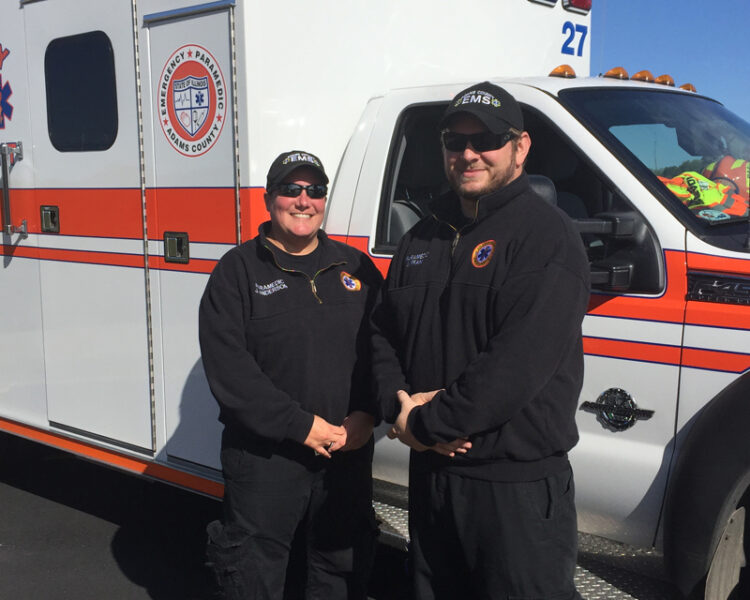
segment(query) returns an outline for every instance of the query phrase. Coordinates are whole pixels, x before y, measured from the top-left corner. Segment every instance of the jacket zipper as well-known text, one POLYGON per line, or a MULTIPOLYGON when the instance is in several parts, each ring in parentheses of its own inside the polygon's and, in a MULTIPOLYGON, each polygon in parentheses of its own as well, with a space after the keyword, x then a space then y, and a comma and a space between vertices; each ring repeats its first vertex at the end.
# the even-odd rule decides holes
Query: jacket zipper
POLYGON ((346 264, 346 261, 334 262, 319 270, 311 278, 305 273, 301 271, 293 269, 286 269, 279 264, 272 249, 268 245, 263 244, 265 248, 269 251, 277 268, 284 272, 301 275, 309 280, 312 292, 319 304, 324 303, 317 293, 317 288, 315 284, 315 278, 323 272, 333 267, 346 264))
POLYGON ((479 199, 476 200, 475 207, 475 212, 473 220, 465 225, 459 229, 457 229, 452 225, 446 221, 443 221, 450 226, 456 233, 451 245, 451 259, 454 254, 459 242, 461 237, 461 233, 468 227, 476 223, 478 216, 479 199))

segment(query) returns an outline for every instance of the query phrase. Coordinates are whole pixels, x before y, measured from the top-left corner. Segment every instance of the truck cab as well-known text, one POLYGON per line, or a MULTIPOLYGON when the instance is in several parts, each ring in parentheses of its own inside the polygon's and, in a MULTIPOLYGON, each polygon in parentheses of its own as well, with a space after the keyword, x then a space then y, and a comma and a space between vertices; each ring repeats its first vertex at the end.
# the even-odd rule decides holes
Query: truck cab
MULTIPOLYGON (((585 377, 577 418, 581 440, 570 455, 576 477, 580 530, 635 546, 667 548, 667 566, 684 592, 692 590, 709 570, 730 516, 747 504, 750 461, 746 433, 750 418, 747 392, 750 386, 750 266, 747 197, 750 126, 711 99, 666 85, 609 78, 543 78, 493 80, 520 101, 532 145, 526 166, 527 174, 553 182, 557 206, 576 222, 590 260, 593 290, 584 324, 585 377), (705 201, 686 183, 691 177, 717 196, 705 201), (723 411, 732 413, 730 424, 715 415, 723 411), (728 173, 716 172, 716 164, 724 164, 728 173)), ((324 227, 372 256, 385 270, 401 234, 430 212, 430 201, 446 190, 437 122, 449 99, 467 83, 400 90, 372 99, 341 163, 324 227)), ((408 449, 386 439, 382 428, 376 448, 375 477, 391 484, 406 486, 408 449)))

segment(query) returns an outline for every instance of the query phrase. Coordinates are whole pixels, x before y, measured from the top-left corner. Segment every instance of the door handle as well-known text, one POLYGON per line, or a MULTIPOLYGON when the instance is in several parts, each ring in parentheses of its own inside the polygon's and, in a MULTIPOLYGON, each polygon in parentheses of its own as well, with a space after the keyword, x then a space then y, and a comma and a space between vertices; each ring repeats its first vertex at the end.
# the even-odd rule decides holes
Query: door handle
POLYGON ((164 261, 166 262, 186 264, 189 263, 189 238, 187 232, 164 232, 164 261))
POLYGON ((2 165, 2 189, 3 211, 3 232, 8 235, 15 233, 19 233, 24 238, 28 237, 27 226, 25 218, 20 227, 14 226, 12 222, 10 208, 9 174, 12 167, 15 163, 23 158, 22 141, 11 143, 0 143, 0 158, 2 165))
POLYGON ((59 211, 59 207, 55 206, 44 205, 40 206, 41 228, 41 233, 59 233, 60 229, 59 211))

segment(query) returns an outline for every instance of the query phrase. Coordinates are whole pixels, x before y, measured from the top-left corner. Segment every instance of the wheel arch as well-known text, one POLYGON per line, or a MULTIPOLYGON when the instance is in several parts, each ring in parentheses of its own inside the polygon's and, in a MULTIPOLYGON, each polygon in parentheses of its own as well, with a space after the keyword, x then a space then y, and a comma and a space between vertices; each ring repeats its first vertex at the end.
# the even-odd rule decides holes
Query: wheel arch
POLYGON ((726 521, 750 485, 750 372, 746 372, 715 396, 696 416, 681 446, 669 481, 664 512, 664 545, 665 567, 671 579, 684 595, 690 595, 706 574, 726 521))

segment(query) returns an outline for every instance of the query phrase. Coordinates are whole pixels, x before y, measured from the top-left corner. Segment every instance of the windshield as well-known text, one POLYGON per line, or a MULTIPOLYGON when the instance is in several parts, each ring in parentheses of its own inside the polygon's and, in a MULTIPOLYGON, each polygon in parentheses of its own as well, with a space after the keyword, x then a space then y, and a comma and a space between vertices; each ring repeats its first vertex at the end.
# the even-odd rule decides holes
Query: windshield
MULTIPOLYGON (((573 112, 594 129, 605 144, 622 156, 622 146, 658 179, 669 201, 678 203, 688 209, 691 218, 708 225, 732 223, 748 218, 750 178, 750 125, 714 101, 693 95, 651 90, 598 88, 567 90, 559 94, 573 112), (623 146, 612 144, 612 137, 623 146)), ((626 161, 633 157, 623 156, 626 161)))

